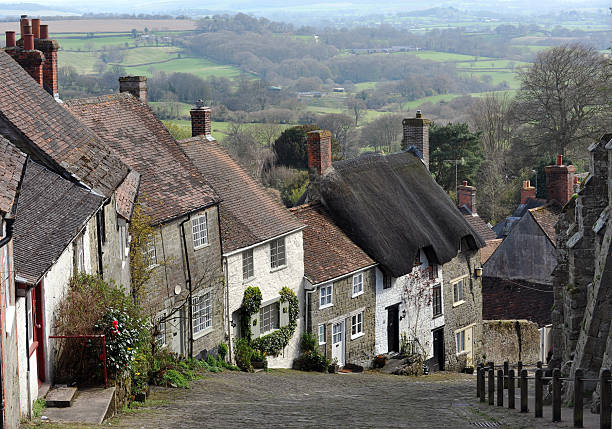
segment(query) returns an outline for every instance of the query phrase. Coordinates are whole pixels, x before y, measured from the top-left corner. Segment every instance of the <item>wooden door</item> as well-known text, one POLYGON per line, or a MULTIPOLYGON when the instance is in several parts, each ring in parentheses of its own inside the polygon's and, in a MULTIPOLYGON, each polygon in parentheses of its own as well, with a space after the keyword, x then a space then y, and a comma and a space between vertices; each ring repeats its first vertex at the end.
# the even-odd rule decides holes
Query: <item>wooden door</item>
POLYGON ((387 318, 387 326, 388 348, 388 352, 399 352, 399 304, 397 304, 387 308, 388 313, 387 318))
POLYGON ((445 366, 444 338, 444 328, 440 328, 433 331, 433 361, 437 368, 432 368, 432 370, 436 370, 443 371, 445 366))
POLYGON ((332 359, 336 359, 340 367, 343 367, 345 364, 345 323, 343 320, 342 322, 336 323, 332 325, 332 359))
POLYGON ((42 290, 42 282, 40 282, 32 292, 33 322, 33 338, 34 342, 37 343, 36 355, 39 384, 45 381, 45 369, 44 336, 44 326, 42 290))

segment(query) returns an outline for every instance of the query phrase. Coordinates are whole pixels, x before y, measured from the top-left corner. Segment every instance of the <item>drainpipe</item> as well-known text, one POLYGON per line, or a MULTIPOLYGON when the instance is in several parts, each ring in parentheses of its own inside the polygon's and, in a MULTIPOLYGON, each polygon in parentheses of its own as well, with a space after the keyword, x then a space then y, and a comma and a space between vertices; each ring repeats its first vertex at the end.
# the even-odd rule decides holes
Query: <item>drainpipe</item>
POLYGON ((188 286, 188 322, 189 332, 188 336, 189 346, 189 357, 193 358, 193 323, 192 313, 193 309, 192 306, 193 302, 192 289, 192 283, 188 253, 184 224, 190 220, 189 217, 182 222, 180 224, 182 235, 183 246, 185 254, 185 260, 187 273, 187 277, 186 282, 188 286))
POLYGON ((12 238, 13 234, 15 218, 13 215, 10 215, 4 218, 4 220, 6 225, 5 228, 6 233, 4 237, 0 240, 0 248, 1 248, 8 244, 12 238))
POLYGON ((223 257, 223 264, 225 284, 225 289, 226 293, 225 294, 227 322, 227 333, 229 360, 231 362, 233 362, 232 349, 232 342, 231 319, 231 315, 229 309, 229 287, 228 266, 227 257, 223 257))
POLYGON ((305 286, 304 291, 305 289, 305 332, 308 332, 308 317, 310 305, 310 295, 315 292, 316 292, 317 288, 317 287, 311 285, 311 289, 310 289, 305 286))

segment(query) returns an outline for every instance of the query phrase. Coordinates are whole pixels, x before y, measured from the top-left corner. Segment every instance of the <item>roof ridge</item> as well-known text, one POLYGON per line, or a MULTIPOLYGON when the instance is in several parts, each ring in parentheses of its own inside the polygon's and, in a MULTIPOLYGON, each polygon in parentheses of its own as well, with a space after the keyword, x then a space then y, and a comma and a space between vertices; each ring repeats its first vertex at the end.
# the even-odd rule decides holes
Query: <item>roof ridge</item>
POLYGON ((305 209, 313 207, 323 206, 321 202, 317 200, 318 201, 313 201, 289 208, 289 212, 290 210, 291 212, 305 209))

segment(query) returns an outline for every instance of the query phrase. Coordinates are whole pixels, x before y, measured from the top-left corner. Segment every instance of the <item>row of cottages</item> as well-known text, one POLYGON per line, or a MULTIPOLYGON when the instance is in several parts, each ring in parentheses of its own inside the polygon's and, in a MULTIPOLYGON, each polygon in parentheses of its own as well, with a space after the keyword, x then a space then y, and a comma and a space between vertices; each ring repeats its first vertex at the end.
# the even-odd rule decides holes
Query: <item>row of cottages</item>
MULTIPOLYGON (((331 272, 338 277, 329 279, 318 266, 326 261, 305 262, 307 267, 313 265, 312 278, 307 288, 318 299, 306 301, 310 311, 308 328, 319 334, 322 349, 332 358, 335 349, 344 350, 345 361, 354 358, 346 353, 352 349, 353 341, 364 336, 376 354, 399 352, 403 349, 420 350, 430 358, 430 367, 434 369, 459 369, 472 365, 479 358, 481 310, 480 249, 486 244, 443 190, 434 180, 428 170, 429 139, 428 134, 429 121, 417 113, 417 117, 403 120, 404 132, 402 152, 390 155, 366 154, 354 159, 332 163, 330 132, 315 131, 308 134, 308 153, 310 185, 301 201, 314 206, 296 208, 295 213, 315 217, 319 223, 331 223, 330 229, 340 228, 342 240, 350 240, 363 251, 340 253, 337 260, 352 259, 351 268, 331 272), (331 339, 331 355, 326 344, 331 339), (345 303, 349 296, 353 303, 345 303), (364 303, 359 305, 356 296, 364 303)), ((304 233, 306 242, 324 239, 331 249, 337 244, 319 236, 310 238, 308 227, 304 233)), ((320 256, 333 260, 333 252, 318 251, 320 256)))
MULTIPOLYGON (((91 273, 129 288, 130 278, 128 259, 129 243, 127 229, 141 176, 121 161, 98 136, 64 108, 57 100, 57 44, 39 33, 37 39, 30 35, 15 44, 14 35, 7 35, 7 46, 0 55, 0 138, 24 157, 23 167, 19 175, 18 200, 11 213, 12 229, 3 233, 4 238, 13 237, 13 258, 5 257, 6 293, 7 313, 14 321, 10 326, 18 345, 14 353, 3 358, 11 362, 4 367, 17 366, 19 387, 15 398, 19 415, 31 415, 33 401, 37 399, 40 390, 55 380, 54 361, 56 342, 52 338, 55 314, 58 303, 67 290, 69 279, 77 272, 91 273)), ((11 385, 8 379, 2 385, 11 385)))

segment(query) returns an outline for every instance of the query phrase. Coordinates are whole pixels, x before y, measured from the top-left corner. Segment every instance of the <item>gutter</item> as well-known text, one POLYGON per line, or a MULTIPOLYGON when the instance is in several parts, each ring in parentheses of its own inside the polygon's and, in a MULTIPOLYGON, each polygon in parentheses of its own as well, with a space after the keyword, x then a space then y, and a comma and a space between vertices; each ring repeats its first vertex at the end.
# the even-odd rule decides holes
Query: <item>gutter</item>
POLYGON ((314 290, 320 285, 321 285, 336 281, 340 279, 344 278, 377 266, 380 264, 376 263, 364 267, 353 271, 327 280, 321 281, 317 283, 312 282, 311 281, 307 276, 304 277, 307 278, 309 282, 311 282, 312 290, 314 290))
POLYGON ((242 253, 243 251, 251 249, 270 242, 276 240, 280 238, 285 237, 294 233, 299 232, 306 228, 306 225, 275 236, 271 238, 258 242, 254 244, 237 249, 223 254, 224 257, 228 257, 238 253, 242 253))

